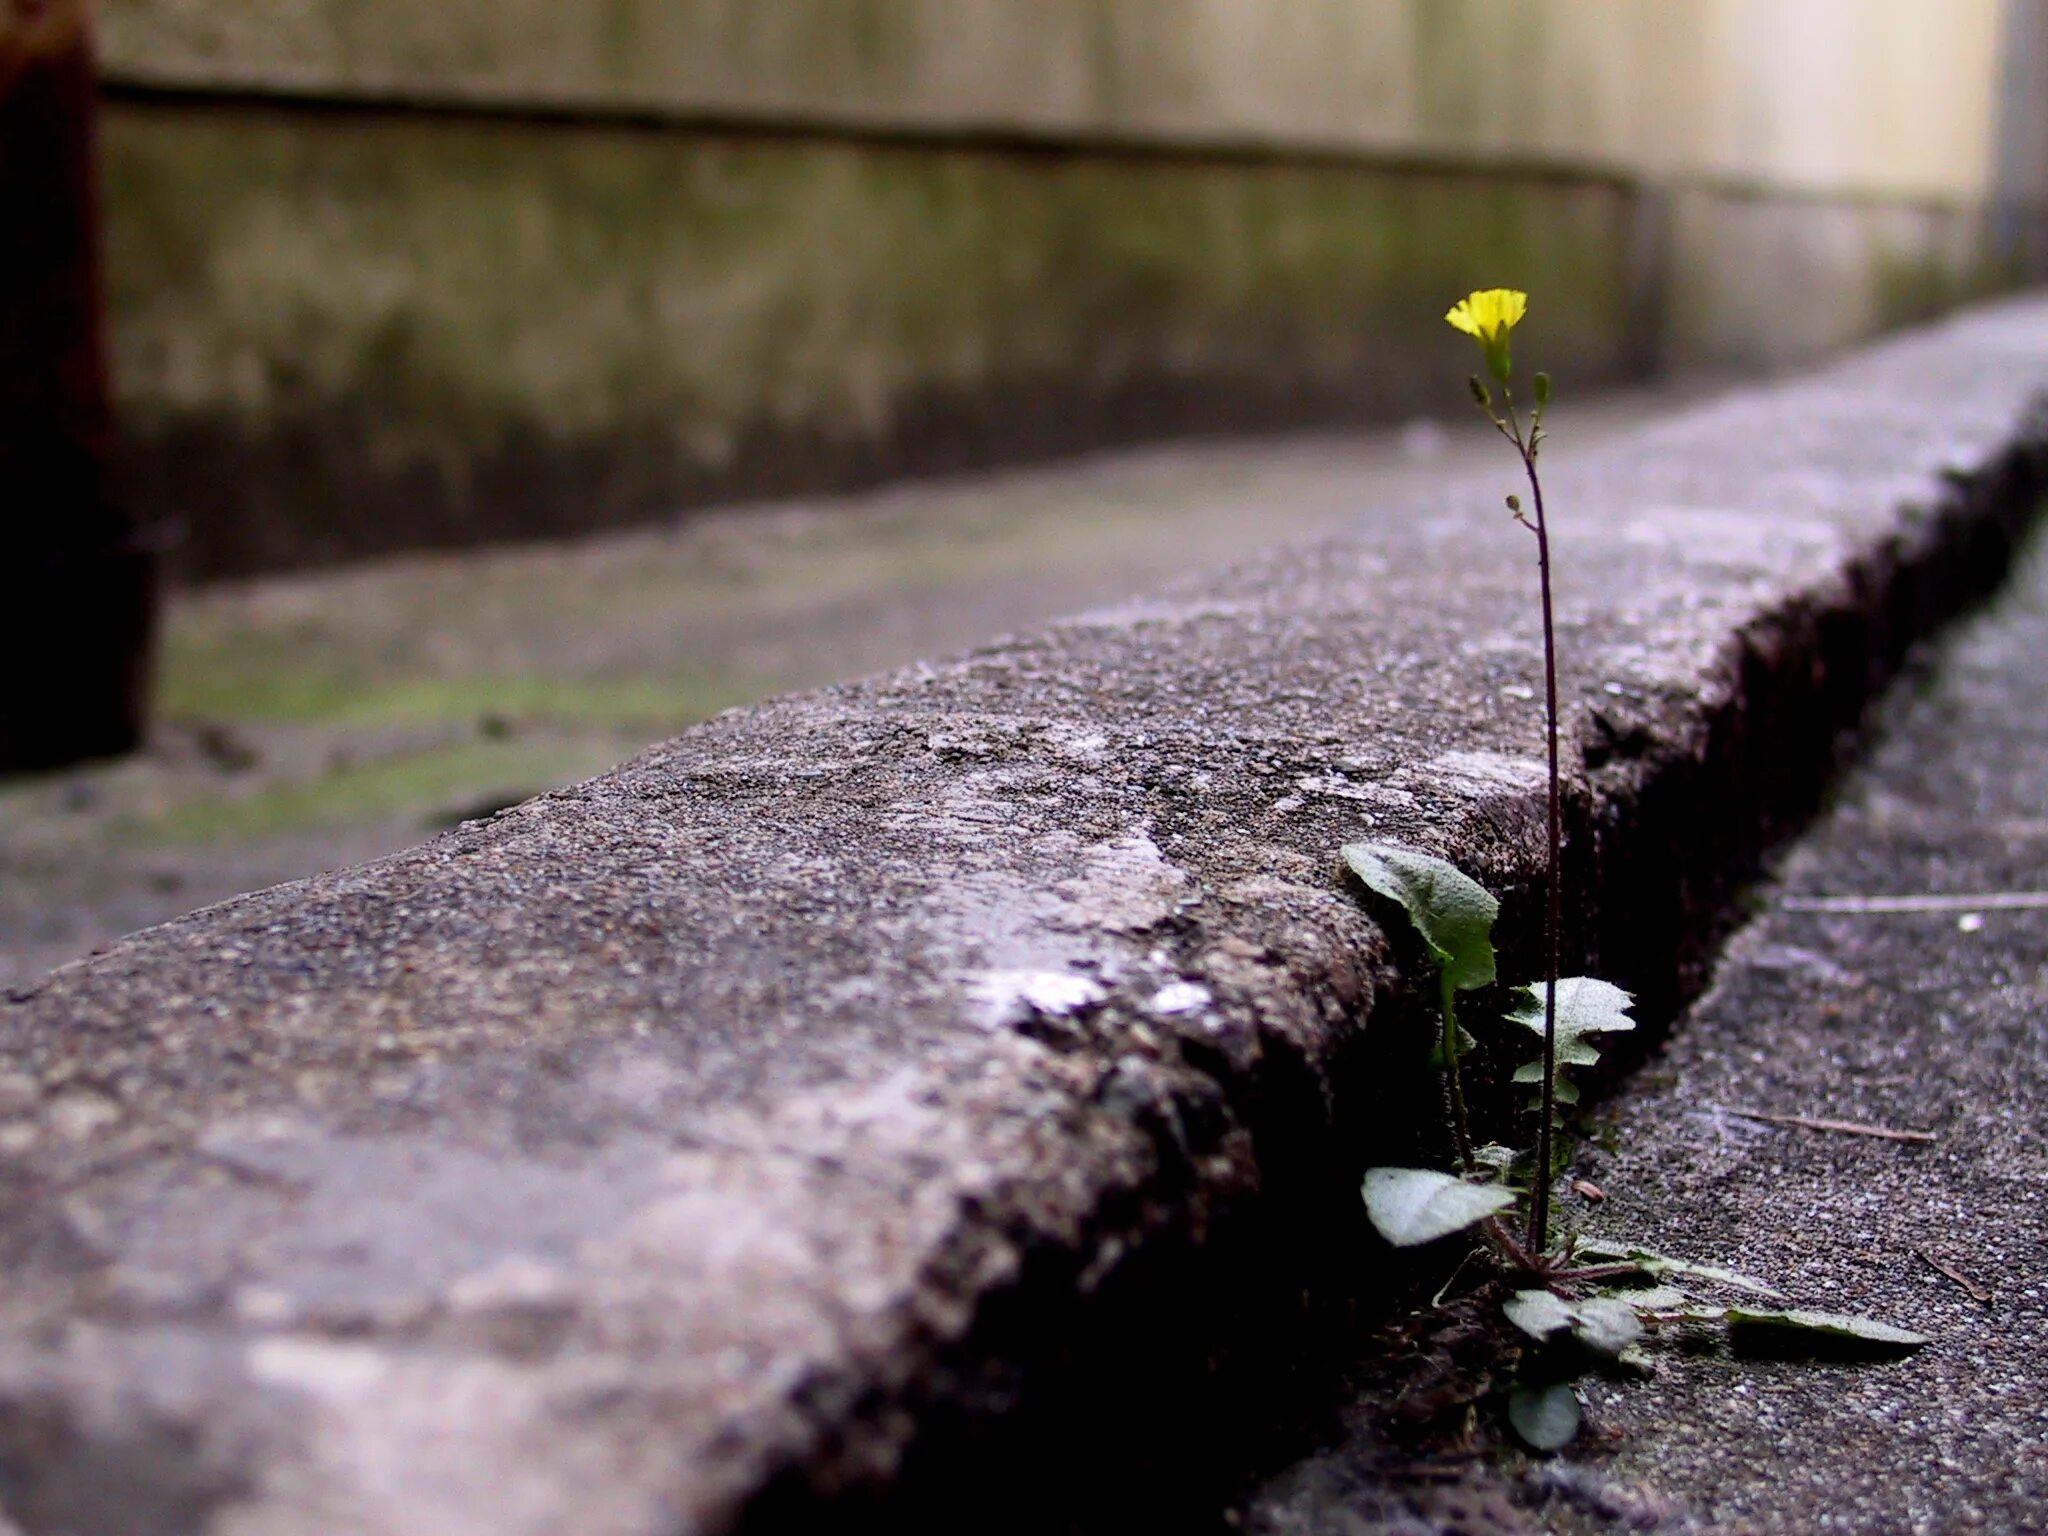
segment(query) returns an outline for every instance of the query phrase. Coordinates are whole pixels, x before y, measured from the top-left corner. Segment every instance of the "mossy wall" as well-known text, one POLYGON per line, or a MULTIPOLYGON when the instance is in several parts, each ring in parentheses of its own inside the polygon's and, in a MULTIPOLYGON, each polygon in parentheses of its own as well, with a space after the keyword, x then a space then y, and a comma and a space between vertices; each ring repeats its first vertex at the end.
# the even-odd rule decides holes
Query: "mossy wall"
POLYGON ((799 490, 1156 434, 1433 409, 1465 361, 1437 318, 1449 292, 1501 278, 1543 293, 1544 354, 1578 382, 1618 376, 1626 365, 1630 197, 1618 188, 1269 164, 1223 165, 678 135, 599 126, 561 129, 378 117, 335 121, 280 111, 124 107, 106 125, 113 300, 133 493, 186 517, 191 569, 242 569, 389 547, 556 533, 624 522, 711 496, 799 490))
POLYGON ((102 0, 109 269, 129 495, 186 525, 185 567, 201 574, 612 525, 723 497, 800 491, 1151 435, 1441 409, 1462 359, 1436 316, 1470 283, 1529 286, 1546 361, 1581 386, 1671 363, 1795 361, 2011 277, 2039 253, 1986 213, 1998 189, 1991 101, 2001 0, 1952 0, 1940 26, 1858 27, 1876 0, 1779 0, 1769 28, 1740 0, 1285 0, 320 0, 256 9, 231 0, 102 0), (1909 86, 1926 111, 1899 118, 1891 103, 1909 86))

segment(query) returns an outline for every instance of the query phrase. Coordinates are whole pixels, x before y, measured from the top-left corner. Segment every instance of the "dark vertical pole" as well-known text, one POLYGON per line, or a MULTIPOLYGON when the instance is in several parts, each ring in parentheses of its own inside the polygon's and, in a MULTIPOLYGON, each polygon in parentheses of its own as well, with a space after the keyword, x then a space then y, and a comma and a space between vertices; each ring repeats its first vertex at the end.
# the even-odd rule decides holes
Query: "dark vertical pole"
POLYGON ((95 81, 87 0, 0 0, 0 771, 45 767, 129 750, 139 742, 144 724, 158 562, 154 547, 121 513, 107 483, 112 431, 96 206, 95 81))

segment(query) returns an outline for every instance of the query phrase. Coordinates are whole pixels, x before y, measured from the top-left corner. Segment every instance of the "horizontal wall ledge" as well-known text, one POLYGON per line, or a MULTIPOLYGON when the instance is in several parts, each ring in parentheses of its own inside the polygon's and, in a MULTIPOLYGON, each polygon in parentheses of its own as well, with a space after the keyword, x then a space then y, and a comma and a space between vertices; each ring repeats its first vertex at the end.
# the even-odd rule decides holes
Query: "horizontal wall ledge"
MULTIPOLYGON (((1255 127, 1009 121, 792 103, 773 107, 596 96, 586 98, 406 85, 158 78, 144 70, 102 70, 99 93, 106 101, 198 110, 213 108, 272 110, 347 117, 401 115, 529 126, 610 127, 733 138, 816 139, 940 150, 958 148, 1028 156, 1086 156, 1112 161, 1166 161, 1361 169, 1400 174, 1564 184, 1588 183, 1628 191, 1645 179, 1639 170, 1617 159, 1359 140, 1354 137, 1262 131, 1255 127)), ((1876 189, 1866 192, 1793 194, 1976 210, 1981 201, 1959 193, 1915 195, 1876 189)), ((1755 195, 1772 195, 1760 182, 1755 195)))
MULTIPOLYGON (((1328 1297, 1384 1261, 1358 1231, 1356 1173, 1368 1155, 1427 1136, 1404 961, 1340 874, 1338 845, 1366 835, 1450 856, 1502 894, 1505 974, 1533 973, 1543 841, 1539 649, 1531 542, 1501 511, 1502 473, 1414 505, 1361 507, 1354 531, 935 663, 727 714, 601 777, 458 829, 396 858, 247 896, 135 936, 0 1006, 0 1508, 25 1531, 615 1536, 852 1526, 883 1512, 904 1528, 1081 1529, 1201 1500, 1253 1448, 1222 1404, 1284 1401, 1276 1373, 1328 1297)), ((2048 301, 2028 298, 1871 348, 1809 378, 1708 403, 1554 477, 1568 738, 1572 950, 1665 1014, 1700 978, 1734 884, 1823 787, 1844 730, 1909 643, 1994 579, 2041 485, 2048 301)), ((1569 377, 1551 415, 1571 432, 1569 377)))

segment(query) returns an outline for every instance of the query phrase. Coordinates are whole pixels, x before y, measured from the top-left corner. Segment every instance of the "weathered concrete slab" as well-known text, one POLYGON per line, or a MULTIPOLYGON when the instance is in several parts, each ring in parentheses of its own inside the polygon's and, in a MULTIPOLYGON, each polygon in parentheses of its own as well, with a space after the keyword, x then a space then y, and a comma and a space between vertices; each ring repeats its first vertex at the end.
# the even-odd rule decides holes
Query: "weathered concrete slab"
MULTIPOLYGON (((1396 965, 1337 874, 1336 845, 1366 832, 1448 852, 1508 895, 1508 956, 1526 953, 1542 836, 1531 552, 1499 508, 1502 480, 1360 515, 1358 532, 943 662, 727 715, 597 780, 461 829, 398 858, 213 907, 61 971, 2 1011, 0 1505, 27 1532, 664 1533, 826 1522, 863 1489, 891 1487, 896 1518, 1026 1524, 1110 1465, 1137 1483, 1160 1467, 1141 1412, 1177 1433, 1254 1305, 1297 1294, 1355 1203, 1350 1180, 1385 1094, 1396 965)), ((2040 445, 2029 404, 2048 371, 2048 302, 1994 309, 1656 428, 1555 484, 1572 709, 1576 900, 1600 887, 1605 969, 1669 997, 1697 965, 1721 888, 1820 781, 1835 737, 1892 655, 1996 568, 2031 489, 2012 450, 2040 445)))

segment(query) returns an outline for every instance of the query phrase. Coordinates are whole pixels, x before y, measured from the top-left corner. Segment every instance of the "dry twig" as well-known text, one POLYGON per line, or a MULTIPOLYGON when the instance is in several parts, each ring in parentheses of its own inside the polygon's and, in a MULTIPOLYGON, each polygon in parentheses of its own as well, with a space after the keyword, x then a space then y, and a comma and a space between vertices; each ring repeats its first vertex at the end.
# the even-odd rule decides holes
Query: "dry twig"
POLYGON ((1925 1249, 1918 1251, 1919 1255, 1928 1265, 1963 1289, 1972 1299, 1980 1303, 1990 1303, 1993 1299, 1992 1293, 1925 1249))
POLYGON ((1782 910, 1798 912, 1864 914, 1974 912, 1992 910, 2027 910, 2048 909, 2048 892, 2007 891, 1970 894, 1916 894, 1857 896, 1783 896, 1778 904, 1782 910))
POLYGON ((1878 1139, 1914 1143, 1932 1143, 1938 1139, 1935 1133, 1917 1130, 1904 1130, 1834 1119, 1772 1113, 1725 1106, 1723 1112, 1743 1118, 1800 1129, 1863 1136, 1878 1139))

